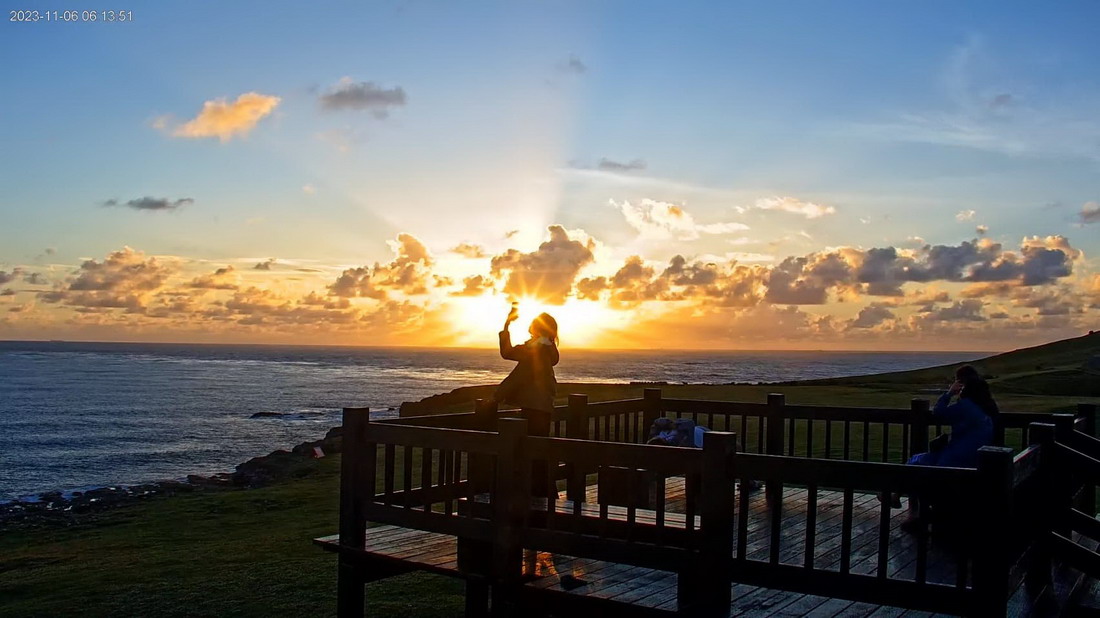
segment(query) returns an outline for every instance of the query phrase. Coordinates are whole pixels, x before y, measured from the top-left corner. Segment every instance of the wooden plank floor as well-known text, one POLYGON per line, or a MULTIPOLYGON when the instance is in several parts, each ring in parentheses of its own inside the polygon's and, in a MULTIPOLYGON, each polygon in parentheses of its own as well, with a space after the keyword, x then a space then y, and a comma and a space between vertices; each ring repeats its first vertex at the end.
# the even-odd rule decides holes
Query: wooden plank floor
MULTIPOLYGON (((674 612, 676 607, 676 573, 529 550, 524 565, 528 588, 547 594, 578 595, 634 604, 643 607, 674 612), (561 577, 567 574, 585 583, 569 591, 562 588, 561 577)), ((732 615, 765 616, 931 616, 928 613, 732 583, 732 615)), ((366 553, 412 563, 425 570, 458 576, 456 541, 452 536, 382 525, 367 531, 366 553)), ((875 494, 854 494, 851 572, 875 576, 878 568, 880 502, 875 494)), ((842 492, 820 491, 818 495, 813 562, 815 569, 838 570, 840 561, 840 525, 843 502, 842 492)), ((801 488, 784 489, 780 563, 803 565, 807 491, 801 488)), ((887 568, 891 578, 913 579, 915 537, 898 529, 908 515, 905 507, 891 512, 887 568)), ((750 494, 750 514, 746 545, 749 560, 768 560, 771 520, 763 489, 750 494)), ((929 558, 929 581, 949 583, 955 582, 955 559, 932 543, 929 558)), ((683 514, 685 503, 683 478, 670 478, 665 483, 667 510, 683 514)), ((587 514, 595 509, 596 487, 590 485, 584 510, 587 514)), ((682 516, 667 518, 668 525, 683 526, 686 519, 682 516)), ((625 518, 625 509, 611 506, 609 516, 625 518)), ((573 508, 562 496, 557 508, 564 511, 573 508)), ((323 545, 335 544, 335 536, 317 540, 323 545)), ((645 511, 638 511, 639 520, 646 519, 645 511)))

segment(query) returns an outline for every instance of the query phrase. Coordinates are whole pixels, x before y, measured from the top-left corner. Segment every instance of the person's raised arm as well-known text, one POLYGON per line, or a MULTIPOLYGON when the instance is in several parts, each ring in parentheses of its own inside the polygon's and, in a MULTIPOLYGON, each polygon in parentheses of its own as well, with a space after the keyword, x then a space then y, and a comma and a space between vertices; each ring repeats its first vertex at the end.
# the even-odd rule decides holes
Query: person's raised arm
POLYGON ((513 305, 499 334, 499 347, 502 358, 509 360, 519 360, 517 353, 518 348, 511 345, 509 329, 510 324, 518 318, 518 310, 514 302, 513 305))
POLYGON ((934 415, 949 421, 949 422, 956 418, 962 413, 958 403, 952 404, 951 399, 960 392, 963 386, 961 382, 955 381, 946 393, 941 395, 932 411, 934 415))

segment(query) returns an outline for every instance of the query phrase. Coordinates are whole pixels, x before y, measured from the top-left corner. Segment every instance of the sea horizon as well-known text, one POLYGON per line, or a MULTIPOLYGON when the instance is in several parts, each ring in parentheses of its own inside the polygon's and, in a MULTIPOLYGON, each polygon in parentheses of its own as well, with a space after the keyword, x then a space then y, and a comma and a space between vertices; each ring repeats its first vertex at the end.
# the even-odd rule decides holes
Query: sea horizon
MULTIPOLYGON (((115 345, 166 345, 189 346, 231 346, 273 348, 277 347, 388 350, 464 350, 473 351, 496 350, 496 345, 475 346, 423 345, 318 344, 263 342, 198 342, 176 341, 124 341, 89 339, 0 339, 0 344, 92 344, 115 345)), ((596 346, 590 347, 558 346, 564 350, 589 352, 640 353, 644 352, 739 353, 801 352, 818 353, 869 353, 876 352, 896 354, 977 354, 989 356, 1004 353, 1019 348, 1007 348, 999 350, 956 349, 885 349, 881 347, 865 348, 696 348, 689 347, 677 348, 629 348, 596 346)))

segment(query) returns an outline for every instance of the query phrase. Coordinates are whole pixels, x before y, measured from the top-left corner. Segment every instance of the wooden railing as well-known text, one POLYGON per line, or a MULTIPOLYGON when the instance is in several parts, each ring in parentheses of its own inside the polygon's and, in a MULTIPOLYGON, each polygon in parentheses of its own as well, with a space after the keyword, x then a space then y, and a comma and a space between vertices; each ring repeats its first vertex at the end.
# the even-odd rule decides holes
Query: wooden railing
POLYGON ((1096 549, 1100 540, 1100 522, 1097 518, 1097 487, 1100 483, 1100 441, 1095 436, 1079 431, 1079 425, 1071 415, 1056 415, 1053 424, 1034 423, 1031 430, 1034 439, 1044 451, 1041 471, 1043 484, 1037 498, 1047 505, 1040 526, 1047 553, 1094 577, 1100 577, 1100 552, 1096 549))
MULTIPOLYGON (((664 399, 658 389, 647 389, 642 399, 594 403, 577 394, 553 412, 550 436, 530 436, 526 420, 502 417, 494 405, 478 401, 474 412, 370 422, 367 409, 344 409, 340 545, 363 548, 368 520, 453 535, 459 539, 459 568, 469 576, 506 584, 519 580, 522 549, 529 548, 678 572, 680 598, 693 600, 703 612, 729 606, 729 580, 801 592, 940 612, 993 615, 1004 613, 1005 591, 1036 561, 1058 550, 1089 568, 1099 565, 1100 555, 1067 545, 1072 531, 1096 535, 1096 483, 1100 481, 1100 441, 1095 437, 1096 405, 1080 405, 1076 415, 1004 414, 998 430, 1026 443, 1017 448, 983 447, 977 470, 898 465, 925 448, 933 425, 926 400, 914 400, 910 409, 787 406, 782 395, 770 395, 767 404, 664 399), (947 571, 931 572, 933 547, 924 528, 897 547, 891 546, 890 500, 875 500, 897 493, 954 504, 979 524, 966 530, 968 541, 947 571), (702 449, 644 446, 650 424, 660 416, 686 417, 711 427, 702 449), (753 521, 748 490, 734 495, 734 482, 767 482, 766 520, 753 521), (674 512, 665 504, 666 482, 684 483, 684 507, 674 512), (840 510, 823 516, 817 502, 826 493, 840 500, 840 510), (794 490, 807 507, 788 512, 783 500, 794 490), (828 536, 819 535, 819 516, 833 519, 828 536), (1068 461, 1084 472, 1065 473, 1068 461)), ((345 608, 353 579, 341 569, 341 606, 345 608)), ((917 499, 917 515, 928 516, 928 499, 917 499)))
MULTIPOLYGON (((645 443, 652 421, 662 416, 686 418, 714 430, 737 433, 740 437, 739 450, 752 453, 904 464, 912 455, 925 451, 930 437, 950 432, 950 426, 935 422, 926 399, 913 399, 909 408, 818 406, 787 404, 783 394, 769 394, 767 403, 742 402, 664 398, 660 389, 646 388, 643 398, 589 403, 587 395, 569 395, 568 405, 556 406, 552 415, 550 436, 608 442, 645 443)), ((379 421, 383 423, 465 429, 491 430, 499 415, 510 415, 478 399, 473 413, 431 415, 379 421)), ((1029 444, 1028 427, 1033 423, 1051 422, 1053 415, 1045 413, 1006 413, 999 414, 995 422, 994 445, 1011 447, 1016 451, 1023 451, 1029 444)), ((1078 431, 1091 436, 1097 435, 1098 410, 1096 404, 1079 404, 1072 423, 1078 431)))
POLYGON ((874 462, 842 461, 738 453, 732 460, 729 474, 739 480, 764 480, 772 487, 795 484, 805 491, 806 506, 788 517, 783 500, 770 500, 766 537, 751 541, 747 493, 740 496, 732 577, 734 581, 821 595, 942 612, 963 613, 994 600, 998 570, 1004 560, 997 551, 988 551, 999 541, 980 533, 974 548, 960 548, 952 569, 929 573, 932 551, 927 528, 918 529, 907 541, 892 549, 891 538, 893 527, 889 498, 893 492, 928 498, 935 493, 940 504, 950 501, 959 509, 979 514, 1006 503, 1011 487, 1005 480, 1004 468, 1011 464, 1011 451, 987 446, 981 453, 979 469, 937 468, 874 462), (837 518, 837 514, 824 515, 818 508, 819 493, 827 491, 843 494, 838 526, 828 526, 829 537, 818 537, 819 517, 837 518), (874 530, 873 538, 857 546, 856 530, 874 530))

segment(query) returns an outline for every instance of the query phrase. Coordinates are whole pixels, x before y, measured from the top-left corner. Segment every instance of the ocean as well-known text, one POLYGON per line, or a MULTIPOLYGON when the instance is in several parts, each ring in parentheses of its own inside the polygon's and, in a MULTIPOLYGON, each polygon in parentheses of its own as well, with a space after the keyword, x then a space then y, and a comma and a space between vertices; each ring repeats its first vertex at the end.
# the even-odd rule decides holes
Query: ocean
MULTIPOLYGON (((342 406, 370 407, 376 417, 394 416, 399 404, 468 385, 498 383, 512 366, 491 349, 451 349, 46 342, 0 342, 0 501, 52 491, 132 484, 230 471, 246 459, 320 437, 339 423, 342 406)), ((701 383, 770 382, 896 371, 973 360, 984 353, 619 351, 564 350, 556 373, 561 382, 609 382, 654 381, 701 383)))

